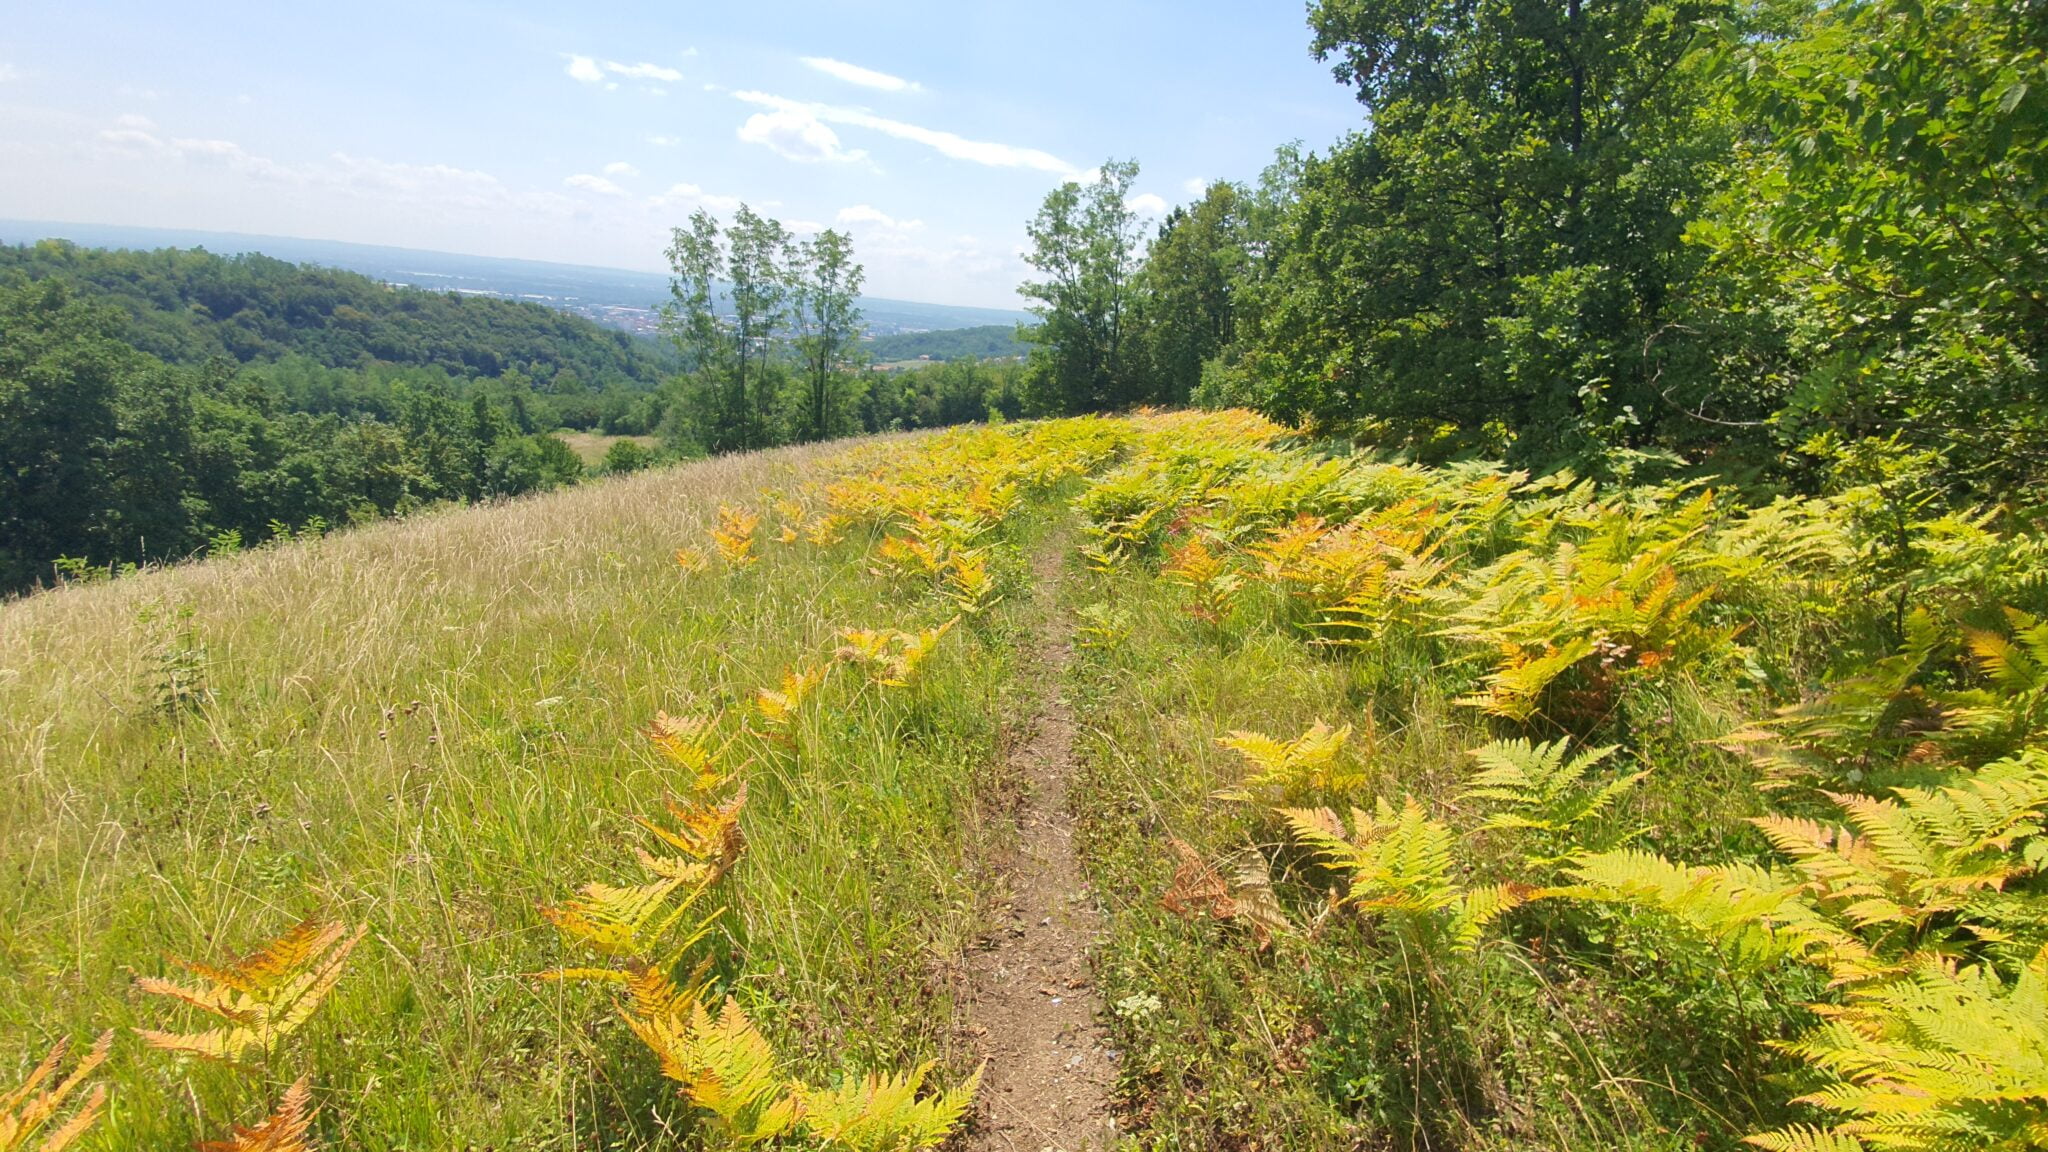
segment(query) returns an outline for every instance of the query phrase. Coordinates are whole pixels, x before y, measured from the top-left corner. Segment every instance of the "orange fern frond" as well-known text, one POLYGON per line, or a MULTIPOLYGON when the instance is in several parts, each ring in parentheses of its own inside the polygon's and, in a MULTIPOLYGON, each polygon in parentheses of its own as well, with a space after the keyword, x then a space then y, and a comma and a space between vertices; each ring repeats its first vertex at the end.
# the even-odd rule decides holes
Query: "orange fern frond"
POLYGON ((203 1142, 198 1145, 199 1152, 311 1152, 316 1146, 308 1135, 318 1110, 309 1110, 310 1094, 308 1078, 302 1077, 286 1090, 273 1114, 255 1127, 235 1126, 231 1140, 203 1142))
MULTIPOLYGON (((0 1152, 18 1152, 27 1148, 29 1140, 53 1120, 72 1096, 109 1056, 113 1035, 112 1030, 102 1033, 94 1045, 65 1076, 46 1089, 70 1048, 69 1038, 59 1040, 19 1087, 0 1095, 0 1152)), ((39 1147, 40 1152, 61 1152, 96 1122, 106 1102, 106 1085, 95 1085, 71 1117, 47 1133, 39 1147)))
POLYGON ((135 985, 144 992, 179 1001, 225 1021, 224 1026, 196 1034, 137 1030, 151 1046, 232 1063, 254 1049, 267 1053, 303 1026, 338 981, 350 954, 368 932, 366 924, 349 935, 344 924, 309 918, 256 952, 223 968, 172 959, 174 963, 205 980, 205 986, 195 989, 156 977, 139 977, 135 985))

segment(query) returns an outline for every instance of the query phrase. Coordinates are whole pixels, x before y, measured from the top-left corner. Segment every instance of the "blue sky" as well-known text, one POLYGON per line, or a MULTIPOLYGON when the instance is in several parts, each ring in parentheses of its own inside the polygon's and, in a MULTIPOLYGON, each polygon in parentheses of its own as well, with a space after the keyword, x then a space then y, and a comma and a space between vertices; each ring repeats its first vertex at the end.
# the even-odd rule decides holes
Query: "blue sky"
POLYGON ((660 271, 666 230, 701 205, 724 215, 741 200, 802 230, 833 226, 852 231, 874 295, 984 306, 1014 306, 1025 223, 1047 190, 1113 156, 1142 162, 1134 203, 1149 213, 1190 198, 1207 179, 1248 179, 1289 139, 1321 149, 1363 121, 1357 104, 1308 53, 1303 6, 1290 0, 1043 0, 1033 3, 754 3, 463 4, 425 0, 306 4, 5 0, 0 28, 0 216, 277 234, 660 271))

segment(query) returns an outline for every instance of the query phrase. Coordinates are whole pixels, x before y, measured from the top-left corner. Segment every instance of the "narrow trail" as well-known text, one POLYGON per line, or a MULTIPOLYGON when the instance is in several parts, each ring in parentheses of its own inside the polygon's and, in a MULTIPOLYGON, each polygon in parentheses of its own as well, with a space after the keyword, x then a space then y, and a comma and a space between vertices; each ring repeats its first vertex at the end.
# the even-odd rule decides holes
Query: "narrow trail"
POLYGON ((1115 1068, 1096 1020, 1099 1004, 1089 969, 1088 951, 1098 931, 1098 915, 1076 858, 1068 789, 1077 764, 1073 750, 1076 719, 1061 690, 1072 647, 1072 623, 1058 605, 1066 558, 1065 539, 1055 536, 1034 557, 1033 631, 1021 673, 1036 695, 1025 734, 1009 751, 1003 783, 1015 792, 1016 851, 998 862, 1008 891, 1006 916, 968 959, 970 977, 969 1016, 988 1064, 981 1118, 964 1146, 973 1152, 1099 1152, 1114 1144, 1115 1128, 1107 1103, 1115 1068))

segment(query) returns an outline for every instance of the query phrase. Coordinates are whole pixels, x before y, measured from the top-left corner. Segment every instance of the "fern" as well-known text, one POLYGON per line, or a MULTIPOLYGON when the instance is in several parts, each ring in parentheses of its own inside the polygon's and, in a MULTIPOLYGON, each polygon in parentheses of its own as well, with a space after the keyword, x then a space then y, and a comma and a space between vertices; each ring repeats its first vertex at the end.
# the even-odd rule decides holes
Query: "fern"
POLYGON ((913 632, 884 629, 874 630, 846 629, 839 632, 843 643, 835 653, 835 658, 863 668, 873 683, 886 687, 908 687, 942 640, 960 620, 957 615, 937 628, 913 632))
POLYGON ((1211 625, 1221 625, 1230 614, 1243 583, 1243 576, 1233 569, 1223 554, 1211 550, 1201 535, 1195 535, 1172 553, 1159 571, 1162 577, 1187 589, 1191 596, 1185 608, 1191 616, 1211 625))
POLYGON ((317 1112, 309 1111, 310 1095, 308 1079, 302 1077, 285 1091, 275 1112, 255 1127, 235 1127, 231 1140, 199 1143, 199 1152, 312 1152, 316 1147, 308 1135, 317 1112))
POLYGON ((992 608, 1001 598, 997 584, 984 554, 977 551, 963 551, 954 554, 947 562, 942 576, 943 592, 961 613, 972 617, 992 608))
POLYGON ((1986 966, 1960 967, 1952 960, 1924 958, 1907 977, 1856 991, 1842 1007, 1816 1006, 1828 1020, 1819 1028, 1784 1048, 1830 1078, 1830 1084, 1798 1100, 1847 1117, 1829 1128, 1790 1128, 1748 1138, 1750 1143, 1779 1152, 1829 1152, 1866 1147, 1931 1152, 1954 1149, 2037 1148, 2048 1142, 2048 950, 2043 950, 2008 985, 1986 966))
POLYGON ((646 968, 627 980, 632 1004, 621 1012, 632 1031, 658 1058, 664 1076, 678 1083, 685 1100, 708 1113, 719 1134, 733 1147, 748 1147, 774 1140, 795 1125, 800 1099, 779 1072, 772 1048, 735 1001, 728 998, 716 1014, 707 1009, 697 993, 677 988, 659 968, 646 968))
POLYGON ((1272 790, 1291 802, 1313 797, 1341 797, 1364 787, 1366 775, 1344 764, 1343 751, 1354 730, 1348 725, 1334 730, 1319 720, 1300 736, 1284 742, 1252 731, 1236 731, 1216 742, 1240 754, 1255 771, 1244 781, 1248 788, 1272 790))
POLYGON ((342 923, 308 919, 256 952, 223 968, 172 960, 205 982, 196 989, 155 977, 138 977, 135 984, 141 991, 181 1002, 225 1022, 222 1026, 200 1033, 173 1033, 138 1029, 138 1034, 153 1047, 234 1063, 253 1051, 267 1056, 308 1021, 339 979, 350 955, 367 933, 366 924, 350 934, 342 923))
POLYGON ((1847 828, 1787 817, 1764 817, 1753 822, 1807 880, 1805 897, 1814 908, 1857 934, 1870 947, 1870 954, 1846 956, 1835 964, 1837 981, 1870 980, 1931 955, 1960 955, 1982 944, 2006 944, 2015 929, 2034 920, 1998 895, 2012 879, 2032 874, 2048 850, 2041 837, 2048 818, 2048 753, 2030 753, 2023 758, 1996 764, 1957 784, 1931 789, 1895 788, 1893 800, 1832 793, 1847 819, 1847 828))
MULTIPOLYGON (((90 1050, 64 1076, 51 1083, 69 1050, 69 1039, 60 1039, 17 1089, 0 1094, 0 1152, 27 1152, 30 1140, 52 1123, 73 1096, 109 1057, 114 1033, 103 1032, 90 1050)), ((72 1144, 97 1121, 105 1106, 107 1090, 104 1084, 93 1086, 69 1118, 49 1129, 37 1146, 38 1152, 59 1152, 72 1144)))
POLYGON ((1551 851, 1527 856, 1525 862, 1543 867, 1561 862, 1570 850, 1582 847, 1581 826, 1594 819, 1649 774, 1644 770, 1599 784, 1588 784, 1587 773, 1610 758, 1619 748, 1612 746, 1589 749, 1567 759, 1569 742, 1563 739, 1536 745, 1523 738, 1491 743, 1471 752, 1480 769, 1468 782, 1461 799, 1486 801, 1495 807, 1481 827, 1535 833, 1538 843, 1551 851))
POLYGON ((720 557, 729 568, 740 569, 751 567, 760 558, 755 551, 754 535, 759 525, 760 516, 748 510, 722 504, 718 512, 719 524, 709 533, 720 557))
POLYGON ((694 789, 700 793, 714 790, 724 779, 722 764, 724 749, 711 744, 715 722, 705 717, 674 717, 659 711, 646 732, 647 736, 670 762, 689 775, 694 789))
POLYGON ((755 712, 775 736, 784 739, 789 737, 804 704, 824 682, 830 670, 830 664, 822 664, 802 669, 791 667, 785 671, 778 687, 757 689, 755 697, 755 712))
POLYGON ((1097 649, 1113 649, 1121 647, 1130 640, 1133 622, 1131 612, 1103 603, 1083 605, 1075 611, 1081 622, 1077 632, 1079 642, 1083 647, 1097 649))
POLYGON ((928 1061, 906 1073, 880 1074, 846 1078, 833 1089, 804 1089, 802 1096, 804 1126, 828 1147, 846 1148, 852 1152, 913 1152, 943 1144, 971 1107, 982 1074, 980 1070, 950 1091, 919 1097, 924 1081, 934 1064, 928 1061))
MULTIPOLYGON (((641 884, 621 886, 595 882, 582 886, 578 897, 559 907, 542 907, 541 912, 571 941, 604 955, 646 963, 674 963, 709 931, 720 912, 713 909, 678 939, 675 930, 738 859, 745 846, 738 819, 747 799, 743 783, 732 798, 720 804, 702 795, 668 801, 668 822, 639 818, 637 822, 678 855, 657 855, 635 846, 634 855, 650 878, 641 884)), ((552 979, 623 980, 625 975, 618 969, 567 968, 543 974, 552 979)))
POLYGON ((1827 921, 1802 899, 1803 887, 1798 876, 1742 863, 1717 867, 1688 867, 1640 850, 1625 848, 1578 856, 1568 871, 1577 885, 1547 890, 1544 895, 1635 905, 1664 912, 1738 964, 1759 969, 1790 959, 1822 963, 1863 960, 1868 952, 1857 938, 1827 921))
POLYGON ((1917 610, 1906 617, 1906 640, 1896 652, 1859 673, 1840 680, 1816 697, 1780 710, 1771 720, 1747 726, 1723 739, 1723 746, 1752 760, 1767 776, 1761 787, 1774 790, 1798 783, 1837 787, 1861 784, 1872 772, 1893 766, 1927 732, 1939 726, 1934 707, 1913 684, 1943 642, 1931 615, 1917 610))
POLYGON ((1372 812, 1353 808, 1348 831, 1342 819, 1330 809, 1281 811, 1295 836, 1314 849, 1330 867, 1346 875, 1351 885, 1342 903, 1391 918, 1412 930, 1418 941, 1427 944, 1446 938, 1459 950, 1472 950, 1490 923, 1536 894, 1529 886, 1509 884, 1467 888, 1456 875, 1456 836, 1448 826, 1429 817, 1411 797, 1398 812, 1382 797, 1372 812))
POLYGON ((1269 948, 1275 935, 1291 934, 1295 928, 1273 893, 1270 872, 1264 858, 1256 853, 1228 879, 1206 862, 1194 848, 1176 837, 1168 842, 1178 861, 1170 886, 1159 898, 1163 907, 1179 916, 1242 923, 1252 934, 1259 949, 1269 948))
POLYGON ((2005 612, 2012 635, 1987 630, 1963 629, 1964 646, 1985 683, 1982 687, 1936 695, 1943 712, 1943 729, 1933 737, 1953 755, 1968 763, 2008 755, 2037 740, 2048 727, 2048 623, 2009 607, 2005 612))

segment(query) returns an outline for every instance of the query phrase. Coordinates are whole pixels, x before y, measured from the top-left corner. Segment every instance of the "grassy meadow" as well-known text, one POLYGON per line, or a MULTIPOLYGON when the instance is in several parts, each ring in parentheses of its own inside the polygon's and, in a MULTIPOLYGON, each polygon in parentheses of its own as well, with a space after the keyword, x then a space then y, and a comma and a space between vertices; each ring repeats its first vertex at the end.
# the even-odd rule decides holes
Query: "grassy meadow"
MULTIPOLYGON (((312 1068, 334 1146, 357 1148, 639 1148, 659 1145, 657 1072, 629 1056, 604 992, 526 977, 564 962, 565 946, 536 908, 630 865, 631 815, 654 810, 679 781, 639 732, 658 714, 740 707, 791 664, 833 648, 837 628, 926 625, 944 617, 847 561, 857 541, 820 556, 773 551, 748 572, 684 575, 674 550, 703 540, 720 507, 820 476, 838 448, 814 448, 719 460, 579 488, 560 496, 442 514, 30 598, 0 608, 0 868, 1 1068, 38 1056, 56 1036, 178 1020, 171 1005, 135 993, 133 975, 165 972, 164 954, 217 963, 317 912, 372 927, 293 1067, 250 1078, 156 1054, 122 1035, 105 1075, 114 1092, 93 1138, 106 1148, 174 1148, 261 1115, 265 1094, 312 1068)), ((825 1067, 936 1057, 972 1069, 951 1035, 951 962, 975 923, 986 828, 976 805, 1000 737, 1009 643, 1001 611, 932 662, 908 711, 886 716, 850 692, 805 719, 797 751, 758 761, 728 945, 746 954, 745 988, 785 1008, 762 1022, 825 1067)))
POLYGON ((1090 952, 1123 1144, 1141 1149, 1942 1149, 2028 1147, 2048 1128, 2048 745, 2048 547, 2013 508, 1934 513, 1905 468, 1813 498, 1746 499, 1702 483, 1616 489, 1474 463, 1429 468, 1312 443, 1248 413, 1223 411, 1019 424, 731 457, 44 594, 0 607, 0 873, 0 1070, 112 1027, 105 1112, 80 1147, 172 1148, 254 1120, 309 1075, 319 1146, 376 1149, 995 1146, 971 1109, 986 1037, 964 957, 997 927, 1017 784, 1004 759, 1036 701, 1056 690, 1073 710, 1075 848, 1104 925, 1090 952), (131 1030, 190 1026, 191 1016, 135 982, 173 972, 166 955, 220 964, 313 915, 368 928, 328 1000, 302 1028, 231 1066, 158 1051, 131 1030), (1070 617, 1079 649, 1061 684, 1028 683, 1049 613, 1070 617), (681 829, 649 838, 665 796, 681 829))

